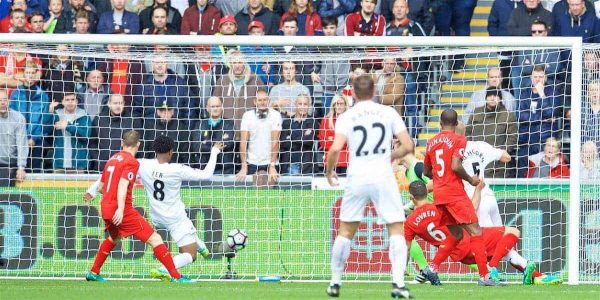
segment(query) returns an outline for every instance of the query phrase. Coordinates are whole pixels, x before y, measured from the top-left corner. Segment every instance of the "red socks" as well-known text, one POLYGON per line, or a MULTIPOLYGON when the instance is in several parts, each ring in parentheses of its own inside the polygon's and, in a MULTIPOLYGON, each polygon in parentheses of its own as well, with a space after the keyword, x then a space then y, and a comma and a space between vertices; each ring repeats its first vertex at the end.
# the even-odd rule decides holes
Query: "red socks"
POLYGON ((501 259, 508 254, 508 253, 514 246, 518 242, 519 238, 513 234, 505 234, 502 238, 498 243, 496 247, 492 258, 489 263, 490 267, 497 267, 501 259))
POLYGON ((446 261, 449 256, 454 249, 458 242, 452 235, 448 235, 442 244, 438 247, 437 252, 434 258, 433 258, 431 267, 433 272, 438 272, 439 267, 442 263, 446 261))
POLYGON ((470 244, 476 263, 478 267, 478 271, 481 278, 485 278, 488 273, 487 264, 487 255, 483 240, 482 234, 477 236, 471 236, 470 240, 470 244))
POLYGON ((169 273, 173 278, 178 279, 182 277, 175 267, 172 257, 170 253, 164 244, 161 244, 153 248, 153 251, 155 256, 165 267, 169 273))
POLYGON ((115 244, 107 239, 105 239, 101 245, 94 261, 94 263, 91 269, 92 272, 96 274, 100 274, 100 270, 105 261, 112 250, 115 246, 115 244))

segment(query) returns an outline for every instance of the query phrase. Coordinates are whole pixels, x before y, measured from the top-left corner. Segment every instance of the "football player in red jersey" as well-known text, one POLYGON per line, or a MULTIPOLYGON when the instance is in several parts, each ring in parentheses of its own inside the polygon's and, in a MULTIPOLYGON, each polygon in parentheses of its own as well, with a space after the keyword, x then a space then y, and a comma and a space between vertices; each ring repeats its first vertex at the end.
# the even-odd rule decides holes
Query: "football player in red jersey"
MULTIPOLYGON (((442 214, 438 211, 437 206, 430 204, 427 200, 427 189, 424 183, 416 181, 410 184, 409 189, 412 201, 415 205, 415 209, 412 214, 408 216, 405 225, 405 236, 408 246, 417 235, 427 242, 435 246, 439 249, 446 246, 446 241, 454 239, 447 226, 441 224, 442 220, 442 214)), ((518 241, 520 236, 520 232, 517 228, 500 226, 501 227, 488 227, 482 229, 482 236, 485 247, 487 251, 486 261, 491 268, 497 268, 501 259, 511 250, 518 241)), ((469 240, 470 236, 467 234, 462 238, 450 252, 450 256, 453 261, 460 262, 468 265, 475 263, 472 246, 469 240)), ((440 285, 440 282, 436 274, 427 274, 427 270, 425 270, 423 276, 429 280, 434 285, 440 285)), ((439 264, 446 260, 447 256, 440 255, 440 251, 438 251, 433 260, 439 264)), ((482 182, 476 189, 474 198, 481 197, 481 189, 485 186, 482 182)))
POLYGON ((456 111, 449 109, 442 111, 440 120, 441 126, 441 132, 427 141, 424 163, 424 175, 432 178, 434 189, 434 204, 440 214, 440 226, 447 226, 454 239, 446 239, 439 248, 440 259, 427 268, 425 273, 437 278, 437 271, 439 267, 437 263, 445 260, 463 236, 463 228, 470 236, 470 248, 474 254, 480 276, 479 285, 490 286, 500 285, 497 269, 493 268, 488 272, 486 251, 476 212, 471 201, 466 194, 462 180, 466 181, 475 186, 479 185, 480 178, 476 176, 469 176, 462 166, 462 161, 466 144, 466 138, 455 133, 455 129, 458 124, 458 117, 456 111))
POLYGON ((131 235, 153 247, 154 254, 159 261, 166 267, 174 281, 183 283, 192 282, 189 278, 181 276, 175 267, 170 253, 164 244, 162 239, 149 224, 134 208, 132 204, 132 190, 136 179, 139 166, 139 162, 134 158, 140 145, 140 137, 136 131, 131 130, 125 133, 122 140, 122 150, 111 157, 105 166, 101 176, 99 188, 103 195, 101 203, 101 209, 102 217, 105 223, 105 229, 109 234, 100 247, 91 270, 86 276, 86 280, 104 282, 105 280, 100 274, 100 269, 113 248, 120 239, 131 235))

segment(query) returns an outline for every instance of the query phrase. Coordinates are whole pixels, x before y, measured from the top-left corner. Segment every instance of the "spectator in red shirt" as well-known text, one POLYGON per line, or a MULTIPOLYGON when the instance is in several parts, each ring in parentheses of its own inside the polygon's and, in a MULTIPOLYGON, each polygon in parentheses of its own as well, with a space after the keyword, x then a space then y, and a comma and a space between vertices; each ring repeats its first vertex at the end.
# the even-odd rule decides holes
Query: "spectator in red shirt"
MULTIPOLYGON (((16 11, 20 11, 21 12, 23 17, 22 20, 23 23, 26 24, 25 15, 26 10, 27 12, 27 5, 26 0, 13 0, 12 4, 10 8, 10 13, 0 21, 0 33, 9 33, 12 26, 13 26, 12 13, 16 11)), ((25 26, 24 24, 23 27, 25 26)))
POLYGON ((385 31, 385 18, 378 14, 374 13, 375 7, 377 3, 377 0, 361 0, 361 10, 348 15, 346 22, 346 36, 383 36, 385 31))
POLYGON ((289 10, 282 15, 280 23, 280 31, 283 26, 283 22, 288 16, 292 16, 296 18, 298 22, 298 29, 297 36, 306 36, 323 35, 322 25, 320 17, 314 8, 313 9, 312 1, 306 0, 292 0, 290 3, 289 10))
MULTIPOLYGON (((10 52, 6 55, 0 55, 0 88, 6 88, 10 89, 15 88, 24 82, 23 76, 25 63, 28 61, 33 61, 39 66, 38 70, 42 70, 42 64, 40 59, 23 52, 10 52)), ((16 44, 9 45, 6 47, 16 50, 26 48, 26 45, 14 43, 16 44)), ((39 71, 36 80, 41 79, 41 71, 39 71)), ((9 90, 9 96, 11 91, 9 90)))
MULTIPOLYGON (((97 63, 97 69, 106 74, 110 92, 112 93, 124 95, 125 99, 126 105, 131 105, 133 92, 136 87, 141 85, 144 72, 143 64, 139 61, 135 61, 124 58, 116 58, 97 63)), ((130 45, 110 45, 108 49, 112 53, 120 53, 126 55, 129 51, 130 45)))
POLYGON ((561 152, 561 142, 553 137, 547 139, 544 147, 544 151, 529 157, 529 165, 528 178, 568 178, 570 174, 569 168, 566 162, 565 157, 561 152))
POLYGON ((12 33, 19 30, 26 31, 30 32, 30 26, 27 22, 25 11, 20 9, 14 9, 10 11, 10 15, 1 21, 0 22, 0 33, 12 33))
MULTIPOLYGON (((324 161, 327 161, 327 153, 332 145, 335 134, 335 124, 340 115, 348 110, 349 104, 347 97, 340 94, 337 94, 333 97, 331 107, 328 114, 321 120, 318 136, 320 146, 325 153, 324 161)), ((349 154, 346 146, 344 146, 337 161, 336 172, 339 175, 345 175, 348 164, 348 160, 349 154)))
POLYGON ((191 6, 185 10, 182 21, 180 33, 183 35, 212 35, 219 31, 219 22, 222 16, 220 11, 213 5, 215 4, 208 3, 208 0, 197 0, 196 6, 191 6))

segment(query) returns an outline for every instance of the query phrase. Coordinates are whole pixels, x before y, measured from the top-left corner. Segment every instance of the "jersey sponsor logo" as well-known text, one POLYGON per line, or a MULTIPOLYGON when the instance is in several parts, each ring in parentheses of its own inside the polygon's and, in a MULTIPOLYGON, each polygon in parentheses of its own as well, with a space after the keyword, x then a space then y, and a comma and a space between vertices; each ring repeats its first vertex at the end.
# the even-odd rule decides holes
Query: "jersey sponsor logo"
POLYGON ((466 149, 463 148, 459 149, 459 152, 460 156, 464 157, 465 151, 465 150, 466 149))

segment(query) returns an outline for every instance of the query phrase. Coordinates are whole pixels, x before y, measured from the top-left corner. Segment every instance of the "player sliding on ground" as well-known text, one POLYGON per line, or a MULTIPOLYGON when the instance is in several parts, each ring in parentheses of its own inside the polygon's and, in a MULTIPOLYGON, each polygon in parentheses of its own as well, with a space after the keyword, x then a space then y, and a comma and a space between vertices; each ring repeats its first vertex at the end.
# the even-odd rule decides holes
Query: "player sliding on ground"
POLYGON ((407 248, 403 234, 404 212, 400 193, 395 181, 390 161, 413 152, 414 146, 401 117, 393 108, 372 102, 375 90, 373 79, 367 75, 362 75, 353 80, 353 97, 357 102, 352 108, 340 116, 335 127, 335 138, 328 154, 326 169, 326 175, 330 185, 334 186, 338 184, 335 169, 337 158, 347 141, 350 157, 346 184, 340 212, 340 227, 332 248, 331 266, 332 278, 326 293, 332 297, 338 297, 340 293, 342 275, 345 263, 350 253, 351 242, 363 217, 365 206, 369 200, 373 202, 378 215, 388 227, 390 248, 389 257, 392 268, 392 298, 409 298, 410 294, 404 283, 404 273, 407 261, 407 248), (395 136, 400 144, 392 154, 392 140, 395 136))
MULTIPOLYGON (((153 149, 156 155, 156 159, 139 159, 139 176, 142 181, 149 200, 150 214, 152 222, 157 228, 164 228, 168 230, 173 240, 177 243, 180 253, 173 258, 175 268, 180 269, 195 261, 197 251, 204 257, 208 257, 210 253, 205 244, 198 238, 194 224, 186 214, 184 204, 181 199, 180 192, 182 181, 198 181, 210 178, 213 174, 216 165, 217 157, 223 147, 223 143, 218 143, 213 146, 209 160, 204 170, 194 169, 185 165, 170 162, 172 158, 175 142, 169 137, 162 135, 157 137, 153 143, 153 149)), ((164 265, 159 268, 150 271, 150 275, 154 278, 165 280, 170 280, 170 273, 164 265)), ((84 197, 89 203, 94 197, 97 183, 89 188, 84 197)))
POLYGON ((140 165, 135 157, 140 145, 140 137, 136 131, 131 130, 125 133, 122 140, 122 150, 111 157, 106 164, 99 182, 98 189, 102 191, 101 212, 105 225, 105 229, 109 235, 102 243, 97 254, 90 272, 86 276, 86 280, 102 282, 106 281, 100 274, 100 270, 106 259, 119 240, 132 235, 142 241, 152 246, 156 258, 163 264, 174 281, 184 283, 193 282, 188 278, 180 275, 175 266, 172 257, 162 239, 139 213, 132 206, 132 191, 140 165))
MULTIPOLYGON (((483 181, 486 167, 491 163, 495 161, 506 163, 511 162, 511 156, 504 150, 496 148, 484 141, 468 141, 466 145, 464 153, 463 166, 468 175, 473 176, 477 176, 483 181)), ((472 200, 475 209, 477 213, 479 224, 482 228, 503 226, 496 198, 493 191, 486 185, 481 192, 481 197, 475 197, 475 188, 465 181, 463 181, 464 187, 467 194, 472 200)), ((559 278, 551 275, 545 275, 535 270, 536 266, 534 262, 529 262, 518 253, 515 249, 511 249, 508 253, 506 258, 511 265, 516 269, 526 274, 523 279, 523 284, 559 284, 563 282, 559 278)), ((465 136, 466 129, 464 123, 460 122, 455 130, 458 135, 465 136)))
POLYGON ((463 236, 463 229, 467 231, 470 236, 470 242, 474 255, 480 277, 477 285, 490 286, 501 285, 496 268, 488 272, 486 260, 487 255, 482 235, 482 231, 474 208, 464 189, 462 179, 468 182, 473 186, 477 186, 481 180, 476 176, 469 176, 462 166, 462 162, 466 145, 466 138, 455 133, 455 128, 458 124, 456 111, 449 109, 443 111, 440 118, 441 132, 427 141, 426 154, 424 162, 424 175, 432 178, 434 193, 434 204, 441 215, 440 225, 447 226, 454 238, 445 239, 431 265, 424 270, 426 278, 434 284, 440 283, 437 274, 439 265, 446 260, 452 250, 463 236))
MULTIPOLYGON (((427 189, 424 183, 416 181, 410 184, 409 191, 411 200, 415 205, 415 209, 412 214, 408 216, 405 225, 405 235, 408 245, 412 242, 416 236, 418 236, 429 243, 437 247, 442 247, 446 239, 454 239, 447 227, 440 225, 441 215, 435 206, 427 201, 427 189)), ((487 253, 487 262, 490 269, 497 268, 501 259, 505 257, 518 241, 520 236, 520 231, 513 227, 496 226, 482 228, 482 234, 487 253)), ((469 241, 469 235, 465 233, 463 238, 450 253, 450 257, 454 261, 470 265, 475 263, 475 259, 469 241)), ((485 185, 483 181, 475 188, 474 197, 478 202, 485 185)), ((535 268, 528 268, 524 274, 523 278, 531 278, 534 272, 535 268)))

